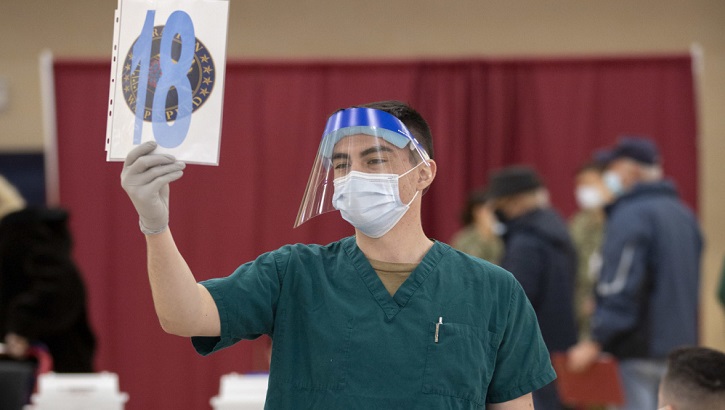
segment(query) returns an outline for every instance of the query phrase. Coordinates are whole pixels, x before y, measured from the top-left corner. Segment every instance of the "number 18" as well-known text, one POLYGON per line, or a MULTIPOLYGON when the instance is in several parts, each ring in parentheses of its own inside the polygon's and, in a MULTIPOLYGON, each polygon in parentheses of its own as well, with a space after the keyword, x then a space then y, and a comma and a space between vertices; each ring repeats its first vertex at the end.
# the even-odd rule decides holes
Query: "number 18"
MULTIPOLYGON (((188 13, 177 10, 172 13, 167 20, 161 39, 159 58, 160 72, 153 99, 151 119, 154 138, 162 147, 171 148, 177 147, 185 140, 190 126, 192 111, 192 87, 187 75, 194 59, 195 35, 193 23, 188 13), (178 110, 173 124, 169 125, 166 116, 166 99, 172 87, 176 90, 178 101, 178 110), (172 58, 172 46, 175 39, 182 45, 178 62, 172 58)), ((148 10, 142 31, 132 49, 131 72, 139 68, 136 100, 133 144, 138 146, 141 142, 151 59, 155 10, 148 10)))

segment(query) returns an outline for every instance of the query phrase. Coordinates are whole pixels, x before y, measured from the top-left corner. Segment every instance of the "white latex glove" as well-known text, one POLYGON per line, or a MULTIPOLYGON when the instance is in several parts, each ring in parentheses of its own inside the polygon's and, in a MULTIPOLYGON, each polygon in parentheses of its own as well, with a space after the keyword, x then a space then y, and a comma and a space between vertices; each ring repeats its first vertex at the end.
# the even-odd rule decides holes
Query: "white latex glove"
POLYGON ((172 155, 164 154, 151 154, 157 145, 154 141, 148 141, 135 148, 127 155, 121 175, 121 184, 133 203, 139 216, 139 223, 141 230, 144 234, 151 235, 161 233, 167 228, 169 220, 169 183, 182 177, 185 163, 176 160, 172 155))

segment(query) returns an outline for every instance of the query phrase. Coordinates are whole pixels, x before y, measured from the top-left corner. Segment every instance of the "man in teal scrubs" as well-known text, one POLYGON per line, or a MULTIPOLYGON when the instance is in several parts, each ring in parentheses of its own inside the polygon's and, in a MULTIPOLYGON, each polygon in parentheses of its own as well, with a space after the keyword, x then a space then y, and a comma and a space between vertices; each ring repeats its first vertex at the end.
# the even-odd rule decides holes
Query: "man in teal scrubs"
POLYGON ((533 409, 531 392, 553 381, 555 377, 534 313, 523 291, 511 274, 492 264, 457 251, 424 235, 421 223, 421 197, 436 176, 429 126, 417 112, 401 102, 387 101, 337 111, 328 121, 296 222, 296 226, 323 212, 336 210, 355 227, 355 235, 327 245, 289 245, 263 255, 239 268, 229 276, 197 284, 190 270, 177 249, 168 226, 168 184, 182 176, 184 164, 165 154, 153 154, 154 143, 143 143, 127 156, 121 182, 139 213, 141 230, 146 234, 149 274, 155 307, 164 331, 191 338, 197 351, 206 355, 242 340, 268 334, 274 340, 266 407, 270 409, 533 409))

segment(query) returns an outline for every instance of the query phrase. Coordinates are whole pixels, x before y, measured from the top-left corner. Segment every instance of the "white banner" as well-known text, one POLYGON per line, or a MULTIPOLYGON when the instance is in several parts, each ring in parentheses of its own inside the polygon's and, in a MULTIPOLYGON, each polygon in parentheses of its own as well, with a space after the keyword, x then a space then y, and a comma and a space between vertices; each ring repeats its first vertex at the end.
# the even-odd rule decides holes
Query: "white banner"
POLYGON ((155 152, 168 153, 185 162, 199 164, 218 165, 221 133, 228 14, 229 0, 119 0, 115 19, 106 144, 107 161, 123 161, 129 151, 142 142, 154 140, 160 145, 155 152))

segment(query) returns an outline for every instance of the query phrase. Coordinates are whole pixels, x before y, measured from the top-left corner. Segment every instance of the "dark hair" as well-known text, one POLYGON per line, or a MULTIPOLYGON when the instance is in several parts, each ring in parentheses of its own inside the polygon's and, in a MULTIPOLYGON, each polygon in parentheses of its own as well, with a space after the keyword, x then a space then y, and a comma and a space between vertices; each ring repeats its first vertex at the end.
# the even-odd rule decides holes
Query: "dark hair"
POLYGON ((473 214, 476 207, 480 206, 485 204, 488 199, 486 193, 485 189, 481 188, 473 191, 469 194, 465 207, 461 214, 461 221, 464 226, 468 226, 474 222, 474 216, 473 214))
POLYGON ((25 251, 38 244, 44 244, 60 252, 70 253, 72 249, 72 237, 68 225, 69 215, 66 210, 59 208, 50 208, 35 206, 31 206, 8 214, 0 222, 0 237, 3 242, 7 241, 25 251))
POLYGON ((362 108, 371 108, 384 111, 397 117, 408 129, 418 141, 432 160, 434 157, 434 153, 432 137, 430 129, 424 118, 415 110, 405 103, 394 100, 382 101, 369 103, 356 106, 362 108))
POLYGON ((711 408, 715 409, 724 407, 711 407, 717 403, 725 403, 725 353, 713 349, 702 347, 687 347, 674 350, 668 356, 668 367, 667 372, 662 381, 665 398, 671 400, 684 410, 689 409, 711 408))
POLYGON ((575 176, 578 176, 586 172, 592 171, 601 174, 605 171, 605 164, 596 160, 588 162, 579 167, 576 171, 575 176))

